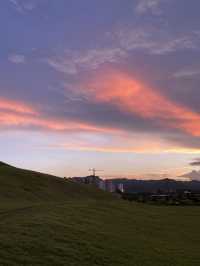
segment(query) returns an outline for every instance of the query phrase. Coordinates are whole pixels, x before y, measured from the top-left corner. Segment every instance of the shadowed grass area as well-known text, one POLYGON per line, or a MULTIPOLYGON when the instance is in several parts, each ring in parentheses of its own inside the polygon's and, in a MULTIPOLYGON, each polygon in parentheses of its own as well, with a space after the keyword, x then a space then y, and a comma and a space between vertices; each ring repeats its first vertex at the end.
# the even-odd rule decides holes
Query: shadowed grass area
POLYGON ((15 168, 0 164, 0 265, 56 265, 79 266, 91 266, 95 265, 104 266, 116 265, 131 266, 192 266, 199 265, 200 257, 199 249, 200 245, 199 235, 200 211, 199 207, 176 207, 154 206, 125 202, 88 186, 80 185, 51 176, 15 168))
POLYGON ((66 180, 53 176, 32 171, 20 169, 15 167, 10 166, 4 163, 0 162, 0 201, 4 201, 13 203, 13 201, 26 201, 30 202, 53 201, 61 200, 66 201, 67 199, 78 198, 91 198, 97 199, 107 197, 112 197, 107 193, 101 192, 93 187, 83 185, 66 180))

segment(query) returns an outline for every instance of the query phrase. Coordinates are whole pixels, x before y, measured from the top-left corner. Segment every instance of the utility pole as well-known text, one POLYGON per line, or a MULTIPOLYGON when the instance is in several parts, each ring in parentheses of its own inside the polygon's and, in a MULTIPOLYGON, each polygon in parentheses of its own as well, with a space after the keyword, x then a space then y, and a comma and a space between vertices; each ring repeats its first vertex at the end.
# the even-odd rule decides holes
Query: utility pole
POLYGON ((94 168, 90 168, 89 171, 92 171, 92 175, 95 176, 96 176, 96 172, 102 171, 104 170, 98 170, 94 168))

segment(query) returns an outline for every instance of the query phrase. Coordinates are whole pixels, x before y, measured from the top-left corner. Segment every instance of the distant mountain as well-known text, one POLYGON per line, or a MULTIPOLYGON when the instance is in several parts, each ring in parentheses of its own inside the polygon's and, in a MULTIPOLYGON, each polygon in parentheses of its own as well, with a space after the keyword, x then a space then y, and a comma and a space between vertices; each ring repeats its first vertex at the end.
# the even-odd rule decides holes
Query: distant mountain
POLYGON ((146 180, 126 179, 112 179, 113 184, 117 185, 119 184, 123 184, 124 190, 125 192, 130 193, 154 193, 158 191, 159 190, 164 192, 168 191, 185 190, 196 190, 200 191, 200 183, 198 180, 184 181, 179 181, 172 179, 151 180, 146 180))
POLYGON ((192 170, 194 171, 192 171, 181 176, 179 177, 184 178, 188 178, 189 180, 193 180, 200 181, 200 171, 192 170))

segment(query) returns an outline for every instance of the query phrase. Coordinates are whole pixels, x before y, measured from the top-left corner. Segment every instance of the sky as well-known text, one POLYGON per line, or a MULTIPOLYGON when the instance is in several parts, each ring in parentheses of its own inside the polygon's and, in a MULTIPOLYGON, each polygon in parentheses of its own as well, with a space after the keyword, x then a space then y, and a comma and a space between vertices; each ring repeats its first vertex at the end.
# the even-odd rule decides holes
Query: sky
POLYGON ((61 176, 72 176, 87 175, 89 167, 102 170, 101 175, 105 177, 151 178, 170 177, 177 177, 200 166, 190 162, 200 157, 200 59, 200 19, 199 15, 200 1, 196 0, 61 0, 2 0, 0 4, 0 32, 1 36, 0 49, 0 160, 18 166, 61 176))

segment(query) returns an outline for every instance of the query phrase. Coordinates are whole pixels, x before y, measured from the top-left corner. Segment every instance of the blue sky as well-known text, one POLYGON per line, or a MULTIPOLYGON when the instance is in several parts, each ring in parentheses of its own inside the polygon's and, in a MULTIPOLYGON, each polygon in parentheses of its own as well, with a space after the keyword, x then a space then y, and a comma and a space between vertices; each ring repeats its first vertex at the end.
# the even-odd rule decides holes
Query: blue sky
POLYGON ((189 162, 200 155, 200 114, 199 97, 200 65, 199 61, 200 49, 200 21, 199 14, 200 2, 196 0, 111 0, 107 1, 81 0, 72 1, 60 0, 3 0, 0 4, 0 31, 1 35, 0 56, 0 130, 1 160, 23 167, 51 173, 62 176, 85 175, 90 167, 104 169, 103 175, 108 176, 148 177, 157 178, 164 176, 175 177, 191 169, 189 162))

